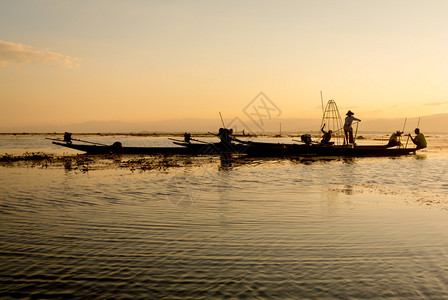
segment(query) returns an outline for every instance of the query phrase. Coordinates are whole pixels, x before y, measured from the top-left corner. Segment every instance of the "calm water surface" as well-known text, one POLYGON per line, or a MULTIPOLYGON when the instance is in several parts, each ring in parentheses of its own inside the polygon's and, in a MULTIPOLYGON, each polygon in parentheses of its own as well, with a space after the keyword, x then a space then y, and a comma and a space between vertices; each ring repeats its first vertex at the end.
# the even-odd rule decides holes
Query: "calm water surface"
MULTIPOLYGON (((412 299, 429 298, 440 299, 448 297, 448 157, 446 137, 434 137, 431 141, 434 146, 410 156, 397 158, 370 158, 319 160, 237 159, 230 162, 211 157, 190 158, 176 158, 180 166, 143 171, 137 168, 119 167, 90 167, 86 170, 57 166, 4 164, 0 166, 0 223, 1 229, 0 296, 15 298, 143 298, 147 299, 206 298, 291 298, 401 298, 412 299)), ((27 151, 23 143, 11 137, 1 137, 0 153, 27 151)), ((61 153, 39 137, 24 137, 32 151, 43 149, 47 152, 61 153)), ((115 158, 111 165, 116 166, 134 157, 115 158)), ((152 144, 164 145, 166 138, 149 138, 152 144)))

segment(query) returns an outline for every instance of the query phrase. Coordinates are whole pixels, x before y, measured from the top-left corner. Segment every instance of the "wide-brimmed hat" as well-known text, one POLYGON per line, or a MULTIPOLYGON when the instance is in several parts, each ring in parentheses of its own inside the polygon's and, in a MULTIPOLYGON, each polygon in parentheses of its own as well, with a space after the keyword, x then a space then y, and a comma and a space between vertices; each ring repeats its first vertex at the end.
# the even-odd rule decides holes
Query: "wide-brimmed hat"
POLYGON ((354 113, 350 110, 345 114, 348 115, 354 115, 354 113))

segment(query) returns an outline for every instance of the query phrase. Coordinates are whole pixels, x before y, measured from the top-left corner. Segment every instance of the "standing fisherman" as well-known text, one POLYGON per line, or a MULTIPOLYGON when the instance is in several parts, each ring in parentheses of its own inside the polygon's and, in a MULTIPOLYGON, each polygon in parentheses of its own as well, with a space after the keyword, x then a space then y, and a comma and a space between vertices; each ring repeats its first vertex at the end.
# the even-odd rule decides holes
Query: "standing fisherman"
POLYGON ((349 110, 346 114, 347 116, 345 119, 344 128, 345 138, 345 142, 348 144, 354 144, 353 131, 352 125, 353 121, 356 121, 361 122, 361 120, 356 118, 353 116, 354 114, 353 112, 349 110))

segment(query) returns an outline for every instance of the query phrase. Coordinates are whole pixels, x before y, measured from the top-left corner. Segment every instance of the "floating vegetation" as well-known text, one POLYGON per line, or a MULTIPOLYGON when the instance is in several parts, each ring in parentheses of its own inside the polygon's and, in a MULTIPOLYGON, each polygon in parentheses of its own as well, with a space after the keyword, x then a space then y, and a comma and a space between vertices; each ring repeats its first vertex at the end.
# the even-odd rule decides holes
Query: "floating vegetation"
POLYGON ((182 156, 165 156, 161 155, 145 156, 135 157, 137 156, 116 155, 112 154, 104 155, 86 155, 82 154, 72 155, 66 155, 60 156, 38 152, 39 153, 27 153, 20 155, 0 154, 0 166, 35 167, 50 168, 48 167, 58 168, 62 168, 67 171, 78 170, 83 172, 87 172, 93 170, 118 168, 119 169, 128 169, 132 171, 139 170, 143 171, 156 170, 167 170, 172 168, 185 167, 190 167, 195 165, 199 165, 203 162, 204 158, 194 158, 182 156))
POLYGON ((81 155, 65 156, 58 156, 44 153, 40 152, 32 153, 26 152, 25 154, 19 155, 4 154, 0 155, 0 166, 13 166, 36 167, 40 167, 44 168, 53 167, 62 167, 67 170, 78 169, 82 169, 86 170, 88 165, 95 162, 92 158, 85 156, 81 155))
POLYGON ((180 167, 193 165, 190 158, 178 156, 151 156, 149 157, 142 157, 135 159, 126 160, 121 162, 120 165, 121 168, 128 168, 132 171, 139 170, 145 171, 150 170, 167 170, 167 169, 180 167))
POLYGON ((26 161, 35 161, 50 160, 54 159, 54 156, 52 155, 47 154, 39 152, 35 153, 29 153, 27 152, 21 155, 13 155, 7 154, 7 153, 0 156, 0 162, 7 162, 26 161))

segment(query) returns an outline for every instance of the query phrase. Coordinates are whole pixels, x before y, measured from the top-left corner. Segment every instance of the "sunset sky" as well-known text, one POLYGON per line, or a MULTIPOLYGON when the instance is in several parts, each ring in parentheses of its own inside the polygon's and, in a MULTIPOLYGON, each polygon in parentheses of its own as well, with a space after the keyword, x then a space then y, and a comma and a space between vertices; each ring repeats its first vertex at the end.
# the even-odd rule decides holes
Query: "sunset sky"
POLYGON ((0 129, 19 125, 58 124, 108 120, 133 121, 147 121, 180 118, 216 118, 218 111, 229 117, 239 114, 259 92, 264 92, 279 108, 284 118, 321 118, 320 90, 325 100, 335 99, 344 114, 346 109, 354 110, 358 118, 404 118, 448 112, 448 1, 377 0, 373 1, 354 0, 350 1, 321 0, 313 1, 201 1, 96 0, 82 1, 43 0, 39 1, 3 0, 0 4, 0 98, 2 110, 0 129))

